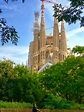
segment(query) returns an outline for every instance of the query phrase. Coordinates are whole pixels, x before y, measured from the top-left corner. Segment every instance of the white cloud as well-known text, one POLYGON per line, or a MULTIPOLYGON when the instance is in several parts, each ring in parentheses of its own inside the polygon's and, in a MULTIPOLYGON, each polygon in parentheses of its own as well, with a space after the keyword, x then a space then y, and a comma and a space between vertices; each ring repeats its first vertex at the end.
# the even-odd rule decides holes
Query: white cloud
POLYGON ((83 34, 84 30, 84 27, 80 27, 69 31, 66 33, 68 41, 68 46, 71 48, 75 47, 76 45, 83 46, 84 46, 84 38, 83 34))
POLYGON ((13 61, 17 64, 22 64, 23 62, 25 65, 28 58, 28 50, 29 50, 28 46, 22 46, 24 47, 20 46, 1 46, 0 49, 0 60, 2 60, 4 58, 9 59, 13 61))
POLYGON ((79 34, 77 33, 81 33, 84 32, 84 27, 79 27, 79 28, 72 30, 68 32, 67 33, 67 38, 74 37, 72 36, 79 34))
POLYGON ((1 9, 12 10, 17 10, 17 6, 15 5, 11 5, 11 6, 7 4, 5 5, 1 5, 0 7, 1 9))

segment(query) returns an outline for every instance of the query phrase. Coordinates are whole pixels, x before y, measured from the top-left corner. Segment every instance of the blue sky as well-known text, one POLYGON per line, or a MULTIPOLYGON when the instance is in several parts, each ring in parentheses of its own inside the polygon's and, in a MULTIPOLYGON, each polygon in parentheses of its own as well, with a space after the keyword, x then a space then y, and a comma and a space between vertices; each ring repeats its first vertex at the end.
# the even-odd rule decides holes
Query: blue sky
MULTIPOLYGON (((0 60, 3 60, 3 58, 9 59, 13 61, 17 64, 22 64, 20 63, 26 64, 28 58, 29 44, 33 39, 33 30, 32 32, 34 20, 35 19, 34 14, 35 11, 38 11, 40 16, 39 17, 39 21, 40 23, 41 13, 41 1, 39 0, 25 0, 25 2, 24 4, 19 0, 16 2, 12 2, 9 0, 9 2, 8 4, 3 1, 5 0, 0 0, 0 7, 4 13, 0 14, 0 18, 4 17, 5 19, 6 17, 7 24, 10 26, 14 26, 16 29, 20 37, 18 41, 18 45, 16 46, 11 44, 13 43, 10 42, 2 46, 0 42, 0 60)), ((77 45, 79 45, 84 46, 84 27, 81 27, 80 29, 80 25, 78 21, 76 24, 73 24, 69 25, 65 23, 66 35, 67 39, 67 43, 68 47, 72 48, 77 45)), ((45 3, 45 18, 46 28, 50 28, 53 27, 53 7, 52 9, 53 4, 46 2, 45 3)), ((63 3, 62 2, 62 0, 52 0, 52 1, 63 4, 69 6, 69 4, 68 0, 63 0, 63 3)), ((50 29, 46 30, 47 35, 48 34, 53 33, 53 29, 50 29)))

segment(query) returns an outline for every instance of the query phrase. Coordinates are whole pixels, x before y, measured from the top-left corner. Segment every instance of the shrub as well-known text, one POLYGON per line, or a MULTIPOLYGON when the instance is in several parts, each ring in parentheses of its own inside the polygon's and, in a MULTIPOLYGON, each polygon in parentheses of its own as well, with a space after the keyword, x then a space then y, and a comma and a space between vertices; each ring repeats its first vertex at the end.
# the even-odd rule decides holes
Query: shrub
POLYGON ((6 102, 0 101, 0 108, 32 108, 32 104, 23 102, 22 103, 20 102, 6 102))

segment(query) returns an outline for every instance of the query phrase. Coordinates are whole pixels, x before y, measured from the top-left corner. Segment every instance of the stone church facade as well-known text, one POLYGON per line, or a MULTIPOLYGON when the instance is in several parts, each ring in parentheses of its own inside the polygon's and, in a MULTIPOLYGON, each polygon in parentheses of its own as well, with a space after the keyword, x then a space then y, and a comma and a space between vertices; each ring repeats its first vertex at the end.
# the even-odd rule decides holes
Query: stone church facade
POLYGON ((34 31, 33 29, 34 36, 34 40, 31 42, 30 43, 29 49, 28 60, 28 67, 30 71, 40 71, 38 70, 42 68, 42 66, 43 66, 48 62, 52 64, 55 64, 60 61, 63 61, 67 56, 68 55, 67 48, 66 33, 64 25, 64 21, 65 20, 61 21, 61 29, 59 32, 59 28, 58 21, 55 17, 54 19, 53 34, 51 35, 46 35, 46 31, 45 24, 44 13, 42 9, 41 22, 39 26, 39 14, 37 11, 35 14, 34 31))

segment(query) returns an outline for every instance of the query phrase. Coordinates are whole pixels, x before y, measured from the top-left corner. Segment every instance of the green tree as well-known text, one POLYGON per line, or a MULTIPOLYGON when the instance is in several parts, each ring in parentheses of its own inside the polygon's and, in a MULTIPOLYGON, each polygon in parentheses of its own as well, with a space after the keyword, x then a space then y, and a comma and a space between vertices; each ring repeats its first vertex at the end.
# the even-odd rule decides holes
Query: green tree
POLYGON ((81 93, 84 93, 83 89, 82 91, 83 86, 83 82, 82 84, 83 78, 83 74, 84 68, 83 70, 84 62, 83 57, 77 57, 71 56, 73 57, 68 57, 63 63, 64 68, 62 72, 63 72, 62 75, 62 82, 61 89, 60 90, 62 91, 60 91, 63 96, 68 100, 73 100, 80 103, 83 101, 81 100, 83 97, 81 93), (81 82, 80 80, 81 78, 81 82))
POLYGON ((56 94, 60 94, 60 90, 59 92, 60 88, 61 80, 61 76, 63 64, 64 63, 61 62, 57 63, 57 64, 50 67, 51 68, 46 69, 41 73, 40 74, 40 80, 42 84, 44 89, 48 92, 50 92, 54 94, 55 95, 56 94))
POLYGON ((84 46, 75 46, 72 50, 72 52, 77 54, 81 56, 84 56, 84 46))
POLYGON ((31 103, 35 101, 39 103, 39 101, 40 103, 43 97, 45 92, 44 91, 41 87, 41 84, 39 82, 39 77, 37 73, 30 73, 26 67, 22 65, 15 65, 12 61, 8 60, 3 60, 5 61, 0 61, 0 100, 9 101, 25 102, 29 102, 31 103))
POLYGON ((7 94, 7 90, 6 86, 7 86, 8 79, 4 77, 0 77, 0 100, 7 101, 8 99, 7 94))
POLYGON ((29 72, 29 71, 26 66, 18 64, 18 66, 17 64, 14 68, 14 70, 19 77, 20 75, 20 77, 28 74, 29 72))
POLYGON ((14 62, 13 61, 4 59, 3 61, 0 61, 0 77, 11 78, 17 77, 16 76, 16 74, 14 72, 14 67, 13 69, 14 65, 14 62))
POLYGON ((84 69, 84 61, 83 56, 79 56, 77 57, 73 56, 69 56, 69 58, 68 56, 64 62, 60 62, 55 65, 51 66, 50 69, 47 69, 42 72, 44 73, 40 73, 40 78, 41 78, 40 80, 44 88, 47 92, 48 93, 50 92, 54 94, 55 95, 57 94, 61 96, 62 97, 63 97, 68 100, 77 102, 82 103, 83 103, 84 95, 83 97, 84 92, 83 87, 84 86, 83 82, 84 78, 82 77, 84 77, 83 73, 84 69))
POLYGON ((54 6, 55 13, 54 16, 58 18, 59 21, 63 20, 63 19, 70 24, 73 23, 77 23, 75 22, 80 21, 80 25, 81 27, 84 26, 84 18, 83 14, 84 4, 84 0, 69 0, 70 2, 70 7, 66 8, 63 7, 62 4, 58 5, 59 6, 54 6))
POLYGON ((48 93, 48 97, 45 98, 45 100, 44 104, 45 102, 44 107, 47 109, 71 109, 71 106, 69 102, 65 99, 61 97, 57 94, 58 95, 53 95, 52 93, 48 93))
POLYGON ((0 62, 0 98, 1 96, 0 100, 8 101, 12 101, 13 97, 13 87, 14 89, 13 84, 11 81, 12 80, 16 77, 17 77, 17 75, 14 70, 14 62, 13 62, 10 60, 3 59, 5 60, 1 61, 0 62))

